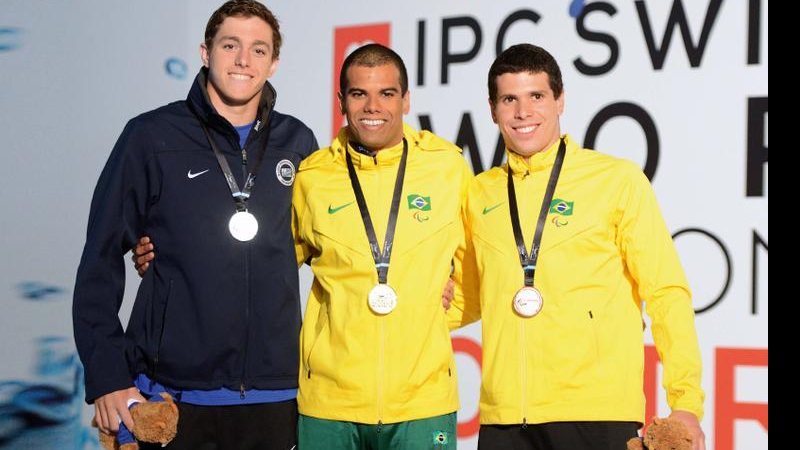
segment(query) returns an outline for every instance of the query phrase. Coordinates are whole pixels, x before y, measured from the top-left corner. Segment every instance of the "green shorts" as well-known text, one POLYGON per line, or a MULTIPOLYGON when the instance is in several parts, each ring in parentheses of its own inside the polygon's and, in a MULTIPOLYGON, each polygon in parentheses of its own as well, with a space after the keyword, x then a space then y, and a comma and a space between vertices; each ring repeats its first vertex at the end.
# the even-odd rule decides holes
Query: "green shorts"
POLYGON ((299 415, 298 428, 298 449, 303 450, 453 450, 457 449, 456 412, 445 415, 390 424, 381 424, 377 425, 321 419, 303 415, 299 415))

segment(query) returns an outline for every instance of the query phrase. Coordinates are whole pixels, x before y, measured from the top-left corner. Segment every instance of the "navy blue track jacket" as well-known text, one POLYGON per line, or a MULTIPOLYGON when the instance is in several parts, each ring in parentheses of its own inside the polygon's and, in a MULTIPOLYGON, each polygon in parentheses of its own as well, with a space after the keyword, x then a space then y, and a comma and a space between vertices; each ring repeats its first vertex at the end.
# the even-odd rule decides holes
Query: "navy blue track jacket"
POLYGON ((311 130, 297 119, 274 111, 275 91, 268 82, 265 86, 256 123, 245 145, 249 165, 266 143, 266 150, 247 208, 260 221, 257 236, 249 242, 236 241, 228 231, 228 221, 236 209, 231 193, 199 121, 204 121, 242 188, 247 171, 236 130, 211 106, 206 89, 206 68, 196 78, 186 101, 176 102, 138 116, 128 123, 116 144, 99 179, 91 205, 86 242, 77 275, 73 306, 73 319, 76 344, 85 369, 87 403, 109 392, 131 387, 134 374, 145 373, 162 384, 181 389, 283 389, 297 387, 298 341, 301 319, 296 260, 292 236, 290 208, 293 177, 300 160, 318 148, 311 130), (125 255, 145 233, 157 246, 156 258, 140 284, 126 331, 118 319, 125 283, 125 255))

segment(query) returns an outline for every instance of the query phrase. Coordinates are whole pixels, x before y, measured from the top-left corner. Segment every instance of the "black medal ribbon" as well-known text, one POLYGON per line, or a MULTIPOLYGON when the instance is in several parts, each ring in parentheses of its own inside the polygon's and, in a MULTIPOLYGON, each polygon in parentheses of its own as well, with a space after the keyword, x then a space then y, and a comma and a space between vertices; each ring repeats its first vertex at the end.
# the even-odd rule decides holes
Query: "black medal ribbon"
POLYGON ((564 160, 566 151, 565 141, 562 137, 554 164, 551 170, 550 176, 538 218, 537 225, 530 253, 528 254, 525 245, 520 223, 511 167, 508 163, 508 191, 509 207, 513 231, 522 267, 524 272, 525 286, 532 287, 534 278, 540 245, 545 223, 564 160))
POLYGON ((377 272, 380 284, 386 284, 393 241, 406 168, 408 152, 408 144, 404 137, 403 142, 403 151, 396 178, 388 222, 382 252, 379 245, 363 192, 354 167, 350 154, 346 151, 346 161, 350 180, 362 218, 377 272))
MULTIPOLYGON (((224 155, 216 144, 209 131, 206 125, 200 119, 200 124, 214 153, 228 185, 235 202, 237 212, 242 212, 247 210, 247 202, 251 194, 252 189, 255 183, 256 175, 263 160, 267 145, 266 144, 257 152, 250 170, 247 175, 243 188, 240 190, 238 184, 224 155)), ((246 158, 243 152, 243 165, 246 165, 246 158)), ((265 131, 269 134, 269 128, 265 131)), ((267 136, 267 142, 269 137, 267 136)))

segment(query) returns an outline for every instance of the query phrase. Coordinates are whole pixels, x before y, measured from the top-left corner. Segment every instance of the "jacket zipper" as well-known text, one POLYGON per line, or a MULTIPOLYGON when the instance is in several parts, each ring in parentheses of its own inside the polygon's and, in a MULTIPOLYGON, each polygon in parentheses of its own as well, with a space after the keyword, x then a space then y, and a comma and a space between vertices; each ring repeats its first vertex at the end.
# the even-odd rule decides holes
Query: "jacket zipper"
POLYGON ((380 428, 382 424, 383 404, 383 389, 384 367, 384 353, 385 349, 384 332, 384 321, 380 317, 378 318, 379 324, 379 352, 377 388, 377 402, 378 432, 380 432, 380 428))
MULTIPOLYGON (((526 319, 522 319, 520 322, 520 343, 521 355, 520 368, 521 390, 521 406, 522 428, 527 428, 527 413, 526 409, 527 397, 527 368, 526 364, 527 358, 527 346, 525 324, 526 326, 526 319)), ((520 184, 524 185, 532 183, 532 177, 528 179, 529 171, 526 170, 520 184)))
POLYGON ((523 429, 527 427, 527 413, 526 409, 527 387, 527 378, 526 361, 527 357, 526 346, 525 319, 520 320, 520 338, 521 346, 520 344, 521 354, 520 368, 521 390, 521 405, 522 425, 523 429))
MULTIPOLYGON (((377 405, 378 433, 381 429, 382 423, 384 395, 385 357, 385 329, 383 317, 377 317, 379 329, 379 346, 377 382, 377 405)), ((383 192, 383 186, 381 185, 382 177, 381 168, 376 166, 376 171, 375 175, 377 188, 373 191, 380 197, 380 192, 383 192)), ((374 164, 377 166, 377 154, 373 156, 374 164)), ((381 204, 379 198, 375 205, 381 204)), ((385 250, 381 247, 381 251, 385 250)))
MULTIPOLYGON (((250 246, 248 241, 244 251, 244 274, 246 291, 245 306, 245 341, 243 353, 242 372, 239 391, 240 395, 240 399, 244 400, 246 396, 247 372, 248 350, 250 338, 249 316, 250 312, 251 292, 249 269, 249 260, 250 246)), ((246 182, 248 173, 247 168, 248 161, 246 148, 241 148, 242 165, 243 183, 246 182)), ((250 135, 247 139, 250 140, 250 135)))

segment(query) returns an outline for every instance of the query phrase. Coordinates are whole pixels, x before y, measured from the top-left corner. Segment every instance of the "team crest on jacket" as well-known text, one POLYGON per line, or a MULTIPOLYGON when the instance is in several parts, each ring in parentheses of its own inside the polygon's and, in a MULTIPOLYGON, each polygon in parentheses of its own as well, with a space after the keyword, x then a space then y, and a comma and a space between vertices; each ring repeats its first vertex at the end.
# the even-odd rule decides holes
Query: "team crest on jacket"
POLYGON ((429 196, 425 196, 418 194, 412 194, 407 196, 409 210, 431 211, 431 200, 429 196))
POLYGON ((569 224, 569 222, 565 217, 573 215, 574 209, 574 203, 575 202, 557 198, 552 201, 549 209, 549 213, 554 215, 551 221, 555 226, 560 228, 569 224))
POLYGON ((407 196, 408 208, 411 212, 414 219, 421 223, 427 221, 430 217, 422 211, 431 211, 431 197, 418 194, 411 194, 407 196))
POLYGON ((552 200, 550 205, 549 212, 551 214, 556 214, 564 216, 569 216, 573 215, 574 207, 574 202, 557 198, 552 200))
POLYGON ((295 168, 292 162, 287 159, 283 159, 277 163, 276 168, 276 175, 280 183, 286 186, 292 186, 295 176, 295 168))

